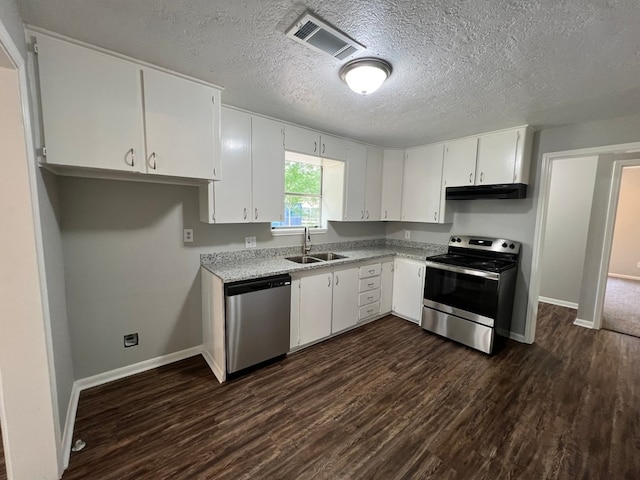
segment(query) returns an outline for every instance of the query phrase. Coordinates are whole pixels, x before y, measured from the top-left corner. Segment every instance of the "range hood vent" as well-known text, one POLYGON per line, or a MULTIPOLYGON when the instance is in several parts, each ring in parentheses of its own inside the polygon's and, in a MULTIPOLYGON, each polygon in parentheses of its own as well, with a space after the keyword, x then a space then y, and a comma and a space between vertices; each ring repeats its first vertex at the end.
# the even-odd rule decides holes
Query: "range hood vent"
POLYGON ((485 199, 519 199, 526 198, 527 185, 523 184, 495 184, 491 185, 462 186, 454 187, 446 187, 446 200, 462 200, 485 199))
POLYGON ((340 60, 344 60, 357 52, 365 50, 365 47, 307 11, 289 29, 286 33, 287 36, 317 51, 323 52, 332 56, 340 60))

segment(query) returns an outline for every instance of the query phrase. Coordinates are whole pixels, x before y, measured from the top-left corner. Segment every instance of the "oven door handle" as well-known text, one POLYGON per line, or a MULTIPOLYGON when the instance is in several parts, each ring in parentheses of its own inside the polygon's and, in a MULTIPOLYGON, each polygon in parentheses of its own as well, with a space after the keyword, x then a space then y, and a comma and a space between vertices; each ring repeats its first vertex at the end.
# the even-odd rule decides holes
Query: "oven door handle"
POLYGON ((499 273, 493 272, 489 272, 465 268, 463 267, 449 265, 430 261, 426 261, 427 268, 443 270, 475 276, 497 281, 499 280, 499 273))

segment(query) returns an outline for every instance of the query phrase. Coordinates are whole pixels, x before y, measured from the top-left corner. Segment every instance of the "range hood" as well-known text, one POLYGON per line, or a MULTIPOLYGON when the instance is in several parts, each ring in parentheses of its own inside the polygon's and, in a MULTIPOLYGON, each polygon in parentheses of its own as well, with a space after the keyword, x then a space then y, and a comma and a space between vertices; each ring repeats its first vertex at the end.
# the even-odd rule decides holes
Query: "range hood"
POLYGON ((451 200, 493 199, 519 199, 526 198, 527 185, 519 183, 517 184, 500 184, 450 187, 446 187, 446 199, 451 200))

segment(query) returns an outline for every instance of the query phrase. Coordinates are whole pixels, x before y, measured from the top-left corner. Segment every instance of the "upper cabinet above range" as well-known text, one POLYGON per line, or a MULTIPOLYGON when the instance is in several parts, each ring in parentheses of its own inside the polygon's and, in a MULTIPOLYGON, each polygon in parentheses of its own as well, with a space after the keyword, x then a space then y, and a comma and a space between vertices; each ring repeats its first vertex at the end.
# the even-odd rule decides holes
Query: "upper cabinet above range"
POLYGON ((348 141, 340 138, 299 127, 291 125, 286 125, 285 130, 285 149, 289 151, 330 159, 343 161, 347 161, 349 145, 348 141))
POLYGON ((67 174, 116 174, 129 173, 128 178, 140 178, 140 174, 158 181, 179 177, 184 179, 209 180, 220 178, 219 152, 221 94, 217 87, 158 70, 126 59, 36 32, 37 55, 35 59, 39 79, 38 86, 43 124, 42 145, 47 153, 42 158, 42 165, 56 171, 63 171, 67 174))
POLYGON ((444 171, 444 187, 483 185, 510 184, 527 184, 530 166, 533 131, 530 127, 520 127, 506 130, 445 142, 444 171))

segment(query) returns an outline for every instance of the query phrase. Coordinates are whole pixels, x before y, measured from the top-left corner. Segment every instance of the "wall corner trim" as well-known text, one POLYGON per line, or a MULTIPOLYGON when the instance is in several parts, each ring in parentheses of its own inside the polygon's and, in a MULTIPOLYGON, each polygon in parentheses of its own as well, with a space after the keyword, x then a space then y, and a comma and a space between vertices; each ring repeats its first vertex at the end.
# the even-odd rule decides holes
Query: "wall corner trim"
POLYGON ((541 296, 537 299, 540 302, 560 306, 570 308, 576 310, 578 309, 578 303, 547 297, 541 296))
POLYGON ((187 349, 154 358, 99 374, 74 381, 71 396, 67 410, 67 417, 63 434, 63 441, 64 469, 68 468, 73 439, 73 435, 80 394, 83 390, 91 388, 156 368, 188 358, 199 355, 203 353, 202 345, 198 345, 187 349))

